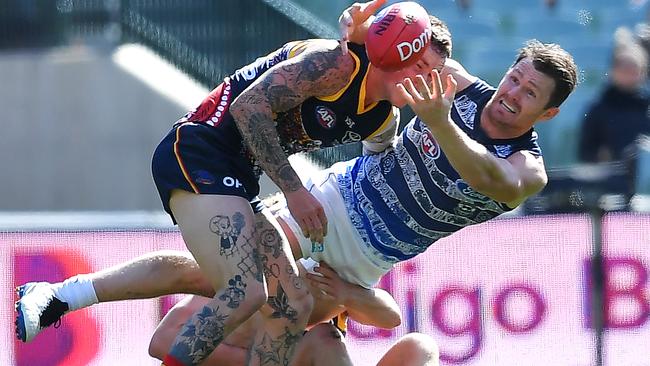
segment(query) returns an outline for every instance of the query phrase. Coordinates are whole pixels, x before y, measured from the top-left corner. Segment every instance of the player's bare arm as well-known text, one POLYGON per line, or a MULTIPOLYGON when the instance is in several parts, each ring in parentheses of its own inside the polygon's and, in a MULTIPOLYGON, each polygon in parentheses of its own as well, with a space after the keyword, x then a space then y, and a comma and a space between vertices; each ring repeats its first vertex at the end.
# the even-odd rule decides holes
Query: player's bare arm
POLYGON ((350 318, 360 323, 387 329, 391 329, 401 324, 401 313, 398 305, 393 297, 384 290, 376 288, 369 289, 346 281, 339 277, 335 270, 322 261, 314 270, 319 274, 308 273, 306 276, 309 281, 309 285, 316 300, 316 305, 312 313, 312 320, 318 319, 330 319, 342 311, 347 311, 350 318), (328 315, 322 316, 326 311, 331 311, 328 315))
POLYGON ((395 300, 389 293, 382 289, 377 288, 367 289, 357 285, 352 284, 348 284, 350 288, 347 293, 347 297, 343 301, 350 318, 361 324, 387 329, 395 328, 401 324, 401 316, 399 307, 395 300))
POLYGON ((515 207, 529 196, 537 192, 543 188, 547 180, 542 159, 525 152, 518 152, 505 159, 496 157, 484 146, 472 139, 459 128, 450 118, 450 111, 456 91, 456 83, 453 75, 447 75, 446 86, 444 91, 439 73, 435 69, 432 75, 432 84, 431 89, 422 76, 417 77, 415 83, 408 78, 401 87, 405 97, 415 112, 432 132, 450 162, 466 182, 475 190, 497 201, 505 203, 511 207, 515 207))
POLYGON ((294 192, 302 187, 301 181, 290 165, 286 155, 278 143, 279 139, 273 121, 275 113, 287 111, 299 105, 309 97, 334 94, 346 85, 354 69, 354 62, 350 56, 342 55, 335 42, 318 42, 318 46, 307 49, 299 55, 275 66, 248 87, 231 105, 230 111, 234 117, 244 139, 264 170, 283 192, 294 192))
POLYGON ((298 106, 309 97, 330 95, 336 93, 348 83, 355 66, 351 55, 343 55, 337 42, 324 40, 311 42, 308 48, 301 53, 273 67, 247 88, 231 105, 230 110, 246 143, 262 168, 284 193, 291 213, 301 227, 304 236, 316 242, 322 242, 324 236, 327 232, 327 221, 322 206, 302 185, 298 176, 289 163, 287 156, 281 147, 273 119, 276 113, 286 111, 298 106))

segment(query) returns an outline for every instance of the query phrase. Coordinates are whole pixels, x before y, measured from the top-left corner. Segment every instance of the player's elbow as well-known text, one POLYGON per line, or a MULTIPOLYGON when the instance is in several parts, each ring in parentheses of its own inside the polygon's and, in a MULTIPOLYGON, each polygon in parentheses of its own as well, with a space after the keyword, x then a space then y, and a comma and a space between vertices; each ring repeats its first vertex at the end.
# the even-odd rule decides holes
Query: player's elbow
POLYGON ((481 172, 476 174, 462 177, 472 190, 483 194, 493 199, 498 199, 493 195, 505 196, 509 196, 514 193, 515 187, 509 182, 495 180, 490 174, 481 172))
POLYGON ((401 315, 399 311, 391 311, 387 313, 385 320, 385 326, 382 328, 388 329, 392 329, 397 327, 401 325, 402 321, 401 315))
POLYGON ((508 203, 513 202, 520 202, 527 196, 523 185, 521 182, 511 181, 496 182, 495 180, 487 180, 477 181, 479 182, 467 182, 472 189, 498 202, 508 203))
POLYGON ((548 178, 544 175, 533 181, 524 182, 521 180, 508 180, 501 182, 495 182, 481 186, 473 187, 476 191, 481 193, 496 201, 508 204, 508 206, 513 207, 517 206, 529 197, 542 190, 547 183, 548 178))
POLYGON ((193 296, 188 296, 183 299, 170 310, 161 321, 155 330, 150 342, 148 350, 150 356, 161 360, 165 357, 172 345, 174 340, 184 325, 191 316, 208 302, 209 298, 193 296))
POLYGON ((397 327, 401 325, 402 320, 400 315, 390 312, 386 312, 388 313, 383 313, 379 316, 377 316, 363 320, 361 319, 354 319, 359 323, 370 326, 383 329, 392 329, 397 327))

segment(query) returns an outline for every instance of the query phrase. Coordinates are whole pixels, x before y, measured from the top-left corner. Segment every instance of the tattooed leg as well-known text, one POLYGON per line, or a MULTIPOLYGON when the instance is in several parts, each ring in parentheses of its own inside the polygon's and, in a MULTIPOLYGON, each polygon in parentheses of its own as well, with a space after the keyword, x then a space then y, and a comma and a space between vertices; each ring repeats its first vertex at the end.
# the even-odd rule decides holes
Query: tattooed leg
POLYGON ((275 221, 259 213, 256 217, 256 227, 259 234, 259 253, 269 288, 269 296, 266 304, 261 310, 264 325, 256 334, 249 356, 248 365, 288 365, 293 355, 296 345, 300 340, 307 323, 314 302, 302 279, 298 277, 298 271, 287 242, 281 234, 275 221))
POLYGON ((172 344, 168 357, 187 366, 199 364, 210 354, 223 339, 261 307, 266 302, 266 289, 264 284, 255 240, 254 223, 255 217, 247 200, 238 197, 211 195, 197 195, 182 191, 174 191, 170 203, 187 247, 191 251, 201 270, 216 290, 215 297, 189 319, 172 344))

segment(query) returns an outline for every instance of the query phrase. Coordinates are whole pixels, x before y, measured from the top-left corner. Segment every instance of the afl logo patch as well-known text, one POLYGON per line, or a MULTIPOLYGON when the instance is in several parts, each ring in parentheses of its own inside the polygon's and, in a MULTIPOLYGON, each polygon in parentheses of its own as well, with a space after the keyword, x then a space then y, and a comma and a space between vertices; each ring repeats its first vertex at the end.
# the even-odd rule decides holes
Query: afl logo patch
POLYGON ((332 129, 336 124, 336 116, 334 112, 330 109, 324 106, 318 106, 316 109, 316 117, 318 121, 321 126, 327 129, 332 129))
POLYGON ((440 148, 437 142, 428 129, 422 132, 422 141, 421 139, 422 146, 422 150, 424 154, 431 158, 436 159, 440 156, 440 148))

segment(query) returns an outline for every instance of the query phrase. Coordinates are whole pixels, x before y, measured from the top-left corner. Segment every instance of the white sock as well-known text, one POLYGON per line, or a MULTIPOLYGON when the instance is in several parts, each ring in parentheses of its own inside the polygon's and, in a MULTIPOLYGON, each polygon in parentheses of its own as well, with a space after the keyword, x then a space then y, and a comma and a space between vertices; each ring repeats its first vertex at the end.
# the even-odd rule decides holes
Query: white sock
POLYGON ((99 302, 96 295, 92 281, 88 275, 77 275, 66 280, 62 283, 54 284, 54 290, 55 296, 60 300, 67 303, 69 307, 69 312, 90 306, 99 302))

